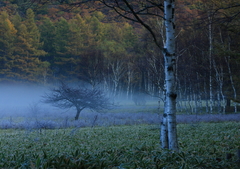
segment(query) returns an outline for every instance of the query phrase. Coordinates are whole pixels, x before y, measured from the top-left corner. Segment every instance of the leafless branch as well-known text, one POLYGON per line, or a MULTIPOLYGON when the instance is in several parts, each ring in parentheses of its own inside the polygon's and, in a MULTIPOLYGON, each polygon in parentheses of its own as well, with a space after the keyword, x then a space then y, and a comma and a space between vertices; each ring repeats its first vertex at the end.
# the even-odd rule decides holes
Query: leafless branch
POLYGON ((102 91, 96 89, 92 89, 82 88, 81 87, 75 88, 67 86, 66 84, 62 82, 60 86, 58 88, 54 88, 50 90, 50 93, 46 93, 43 97, 43 101, 42 102, 50 104, 56 107, 62 108, 65 109, 75 107, 77 110, 77 116, 74 118, 77 120, 80 113, 83 109, 87 108, 98 111, 109 108, 109 101, 104 95, 102 91))

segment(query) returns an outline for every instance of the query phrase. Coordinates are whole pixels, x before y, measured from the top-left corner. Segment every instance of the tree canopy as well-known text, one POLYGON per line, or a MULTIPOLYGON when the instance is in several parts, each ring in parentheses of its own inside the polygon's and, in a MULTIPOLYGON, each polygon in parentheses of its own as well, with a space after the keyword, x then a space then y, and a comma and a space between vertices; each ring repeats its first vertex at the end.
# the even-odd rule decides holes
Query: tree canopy
MULTIPOLYGON (((27 82, 47 85, 59 80, 72 81, 81 81, 94 87, 98 86, 114 95, 126 96, 130 98, 136 91, 144 91, 163 98, 161 94, 164 87, 163 62, 163 54, 153 41, 152 36, 135 22, 121 19, 113 10, 102 8, 101 4, 91 2, 93 6, 86 8, 86 6, 76 8, 62 4, 56 1, 52 4, 46 4, 47 0, 40 4, 30 1, 1 1, 0 42, 0 81, 10 83, 27 82), (94 10, 96 6, 98 11, 94 10)), ((176 42, 178 99, 194 100, 196 94, 203 99, 209 97, 210 84, 209 77, 212 76, 212 91, 214 100, 224 100, 225 95, 239 100, 239 95, 235 96, 240 87, 238 66, 240 62, 239 55, 239 6, 235 0, 224 2, 217 0, 195 2, 187 0, 176 1, 176 42), (211 59, 209 61, 209 25, 211 25, 212 49, 211 59)), ((163 20, 154 18, 146 20, 143 10, 141 19, 151 26, 155 35, 158 39, 158 43, 162 45, 164 38, 163 20)), ((154 12, 152 7, 147 12, 154 12)), ((74 3, 79 1, 68 1, 74 3)))

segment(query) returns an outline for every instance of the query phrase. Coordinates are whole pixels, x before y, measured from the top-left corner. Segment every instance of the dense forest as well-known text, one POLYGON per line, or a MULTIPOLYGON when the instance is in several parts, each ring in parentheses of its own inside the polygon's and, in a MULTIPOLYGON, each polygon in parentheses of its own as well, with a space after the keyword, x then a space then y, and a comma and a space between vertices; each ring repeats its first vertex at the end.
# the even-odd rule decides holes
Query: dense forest
MULTIPOLYGON (((80 82, 87 84, 94 88, 98 87, 114 96, 131 98, 134 93, 140 92, 161 97, 164 89, 164 61, 162 51, 157 47, 149 33, 138 24, 121 18, 112 11, 99 6, 99 8, 84 7, 74 8, 59 3, 42 5, 26 0, 20 1, 12 0, 8 1, 0 0, 0 83, 33 83, 45 85, 56 83, 57 81, 80 82)), ((240 64, 240 51, 239 47, 240 35, 239 31, 240 25, 239 7, 230 7, 231 1, 223 2, 219 0, 211 1, 199 0, 195 1, 187 0, 178 0, 176 4, 176 32, 177 78, 178 108, 190 106, 192 112, 206 111, 212 113, 216 107, 218 112, 225 112, 226 106, 230 107, 230 101, 239 102, 238 93, 240 89, 240 72, 237 68, 240 64), (202 109, 204 103, 206 110, 202 109), (184 100, 189 102, 180 102, 184 100)), ((153 19, 146 21, 155 26, 156 36, 164 43, 164 28, 163 20, 158 20, 153 19)), ((238 111, 236 105, 234 111, 238 111)))

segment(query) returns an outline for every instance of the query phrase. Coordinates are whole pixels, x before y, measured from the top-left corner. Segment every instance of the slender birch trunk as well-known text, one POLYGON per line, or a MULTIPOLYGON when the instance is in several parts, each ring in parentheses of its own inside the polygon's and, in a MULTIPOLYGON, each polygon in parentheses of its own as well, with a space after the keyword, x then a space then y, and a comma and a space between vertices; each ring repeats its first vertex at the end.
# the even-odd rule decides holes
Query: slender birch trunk
MULTIPOLYGON (((224 59, 225 57, 225 62, 226 62, 229 75, 229 79, 230 79, 231 86, 233 90, 234 99, 236 99, 237 95, 236 90, 233 79, 232 72, 230 65, 230 56, 225 56, 224 59)), ((224 47, 224 42, 221 29, 219 28, 221 42, 224 47)), ((230 38, 228 34, 228 45, 227 47, 229 51, 231 51, 230 42, 230 38)), ((225 108, 226 104, 225 101, 226 99, 223 93, 222 91, 222 93, 224 101, 224 114, 225 112, 225 108)), ((237 111, 237 105, 238 104, 234 103, 234 108, 236 114, 237 111)))
MULTIPOLYGON (((237 94, 233 79, 232 71, 230 65, 230 56, 226 56, 225 59, 225 60, 227 64, 228 71, 231 84, 231 86, 233 90, 234 99, 236 100, 237 98, 237 94)), ((238 103, 234 102, 234 111, 236 114, 237 110, 237 104, 238 103)), ((228 42, 228 50, 231 51, 230 44, 230 42, 228 42)), ((228 37, 230 40, 229 36, 228 37)))
POLYGON ((213 94, 212 79, 212 56, 213 46, 212 41, 213 43, 212 32, 212 24, 211 17, 208 17, 209 21, 209 25, 208 30, 209 28, 208 32, 209 30, 208 34, 209 32, 209 67, 210 65, 209 70, 210 68, 209 72, 210 70, 209 82, 210 102, 209 101, 210 105, 209 103, 210 109, 210 114, 214 113, 213 112, 213 94))
POLYGON ((167 139, 162 138, 163 140, 167 140, 168 142, 168 149, 178 151, 177 131, 176 124, 176 96, 177 98, 176 89, 176 65, 175 44, 175 20, 174 16, 175 4, 174 0, 165 0, 164 3, 164 15, 166 31, 166 41, 163 52, 164 56, 165 64, 165 71, 166 93, 166 102, 165 109, 163 117, 166 117, 167 123, 167 127, 168 137, 167 139))
POLYGON ((222 111, 221 99, 222 93, 221 95, 223 88, 223 69, 221 65, 218 67, 220 68, 218 68, 215 60, 213 58, 213 65, 216 75, 215 74, 216 78, 217 84, 218 85, 217 90, 218 88, 217 93, 217 101, 218 113, 220 114, 222 111))
POLYGON ((127 91, 126 96, 127 94, 127 99, 130 99, 130 91, 131 85, 133 74, 132 68, 131 67, 129 63, 128 62, 127 69, 128 69, 127 72, 127 91))
MULTIPOLYGON (((207 114, 208 112, 209 114, 209 109, 208 98, 208 94, 206 81, 204 79, 204 92, 205 102, 205 106, 206 110, 205 108, 207 114)), ((206 77, 206 76, 205 75, 205 77, 206 77)))
POLYGON ((161 135, 160 133, 161 141, 161 145, 163 149, 169 149, 169 145, 168 134, 168 121, 166 109, 166 92, 164 89, 164 113, 162 118, 161 129, 161 135))
MULTIPOLYGON (((225 56, 225 60, 227 64, 229 76, 230 80, 231 86, 233 90, 234 99, 237 99, 237 94, 233 79, 232 73, 232 69, 231 71, 229 60, 230 60, 230 56, 227 56, 226 58, 225 56)), ((237 110, 237 105, 235 101, 234 103, 234 111, 236 114, 237 110)))

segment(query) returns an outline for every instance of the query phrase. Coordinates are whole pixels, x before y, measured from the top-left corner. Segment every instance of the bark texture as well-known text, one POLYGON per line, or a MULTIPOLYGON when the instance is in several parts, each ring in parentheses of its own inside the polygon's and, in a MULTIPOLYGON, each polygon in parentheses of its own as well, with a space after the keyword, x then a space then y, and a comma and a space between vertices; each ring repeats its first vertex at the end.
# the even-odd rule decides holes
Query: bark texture
MULTIPOLYGON (((163 121, 162 125, 168 126, 167 127, 168 137, 166 138, 163 137, 167 135, 163 133, 162 134, 163 138, 161 139, 162 143, 164 143, 168 140, 168 149, 178 151, 177 131, 176 124, 176 96, 177 98, 176 89, 176 66, 175 45, 175 22, 174 13, 175 5, 174 0, 165 0, 164 3, 164 15, 166 31, 166 41, 165 46, 163 51, 165 62, 165 71, 166 93, 166 98, 165 113, 166 119, 163 119, 163 121), (166 124, 166 120, 167 118, 167 122, 166 124)), ((164 147, 167 145, 163 145, 164 147)))

